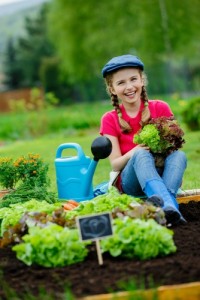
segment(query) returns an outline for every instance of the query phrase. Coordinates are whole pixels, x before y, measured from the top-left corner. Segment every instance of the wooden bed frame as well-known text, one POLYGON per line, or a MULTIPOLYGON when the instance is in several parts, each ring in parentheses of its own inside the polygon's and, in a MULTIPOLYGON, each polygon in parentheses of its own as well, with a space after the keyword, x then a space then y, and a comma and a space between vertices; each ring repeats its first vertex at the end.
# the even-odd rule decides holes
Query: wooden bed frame
POLYGON ((183 191, 183 190, 177 194, 177 201, 180 203, 188 203, 190 201, 200 201, 200 189, 193 189, 191 190, 187 190, 183 191))

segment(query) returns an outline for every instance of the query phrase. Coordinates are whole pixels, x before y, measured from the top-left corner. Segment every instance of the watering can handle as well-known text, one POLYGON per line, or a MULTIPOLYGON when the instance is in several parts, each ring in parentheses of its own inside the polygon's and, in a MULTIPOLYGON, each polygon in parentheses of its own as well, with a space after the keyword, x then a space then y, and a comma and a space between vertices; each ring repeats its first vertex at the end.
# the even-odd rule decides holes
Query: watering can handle
POLYGON ((65 144, 61 144, 58 148, 56 152, 56 158, 61 158, 62 152, 63 150, 68 149, 73 149, 77 150, 78 154, 78 156, 80 159, 85 158, 85 155, 80 145, 76 143, 63 143, 65 144))

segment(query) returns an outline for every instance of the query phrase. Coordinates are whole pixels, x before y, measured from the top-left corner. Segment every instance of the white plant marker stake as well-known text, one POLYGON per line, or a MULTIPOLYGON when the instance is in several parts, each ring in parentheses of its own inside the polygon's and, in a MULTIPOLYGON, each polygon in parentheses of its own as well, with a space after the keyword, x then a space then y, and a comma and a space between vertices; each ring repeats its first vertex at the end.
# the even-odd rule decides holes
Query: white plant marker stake
POLYGON ((103 259, 100 246, 100 242, 99 239, 96 239, 96 247, 98 259, 99 265, 103 265, 103 259))

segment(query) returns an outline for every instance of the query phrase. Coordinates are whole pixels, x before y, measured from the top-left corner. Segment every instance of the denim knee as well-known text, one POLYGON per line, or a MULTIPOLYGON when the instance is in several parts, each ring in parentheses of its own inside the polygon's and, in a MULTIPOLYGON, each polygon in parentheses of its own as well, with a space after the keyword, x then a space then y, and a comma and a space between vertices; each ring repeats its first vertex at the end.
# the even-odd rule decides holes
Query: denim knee
POLYGON ((185 153, 179 150, 172 153, 167 157, 165 161, 165 165, 163 175, 162 177, 165 184, 168 190, 175 196, 182 183, 184 172, 187 166, 187 159, 185 153))
POLYGON ((171 163, 175 165, 180 166, 185 169, 187 166, 187 159, 186 154, 182 151, 178 150, 173 152, 169 155, 168 156, 165 161, 165 164, 171 163))
POLYGON ((140 164, 144 159, 146 159, 154 161, 153 158, 152 154, 147 150, 143 149, 137 149, 131 159, 133 163, 138 162, 139 160, 140 164))

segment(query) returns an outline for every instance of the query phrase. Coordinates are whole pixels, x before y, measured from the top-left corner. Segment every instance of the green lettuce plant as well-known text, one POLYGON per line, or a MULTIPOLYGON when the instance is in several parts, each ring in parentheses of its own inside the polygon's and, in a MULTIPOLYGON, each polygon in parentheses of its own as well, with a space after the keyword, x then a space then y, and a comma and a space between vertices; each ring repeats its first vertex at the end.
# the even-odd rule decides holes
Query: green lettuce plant
POLYGON ((172 152, 181 148, 184 142, 185 142, 183 138, 184 133, 177 121, 172 117, 161 117, 152 119, 145 125, 143 127, 134 137, 134 143, 139 144, 144 144, 148 146, 153 153, 159 153, 163 155, 167 155, 172 152))
POLYGON ((149 120, 148 124, 144 125, 140 131, 135 135, 133 140, 135 144, 144 144, 149 147, 151 151, 155 158, 155 162, 157 167, 162 167, 164 162, 164 158, 171 153, 176 150, 182 147, 182 146, 185 141, 183 138, 184 134, 183 130, 180 127, 177 121, 172 117, 160 117, 149 120))
POLYGON ((16 252, 18 259, 23 261, 27 265, 37 264, 46 267, 60 267, 80 262, 84 260, 88 253, 88 250, 85 245, 91 242, 84 243, 80 241, 78 231, 77 229, 69 229, 66 227, 62 227, 56 224, 52 224, 44 228, 41 228, 36 226, 29 228, 29 233, 23 236, 23 243, 14 246, 12 250, 16 252))
POLYGON ((129 258, 138 258, 142 260, 149 259, 159 256, 163 256, 167 255, 176 251, 176 247, 173 240, 173 231, 165 227, 158 224, 152 219, 146 221, 139 219, 132 219, 128 217, 122 218, 117 218, 113 220, 113 230, 114 234, 110 237, 103 240, 101 240, 101 247, 103 252, 109 252, 113 257, 121 256, 129 258))

